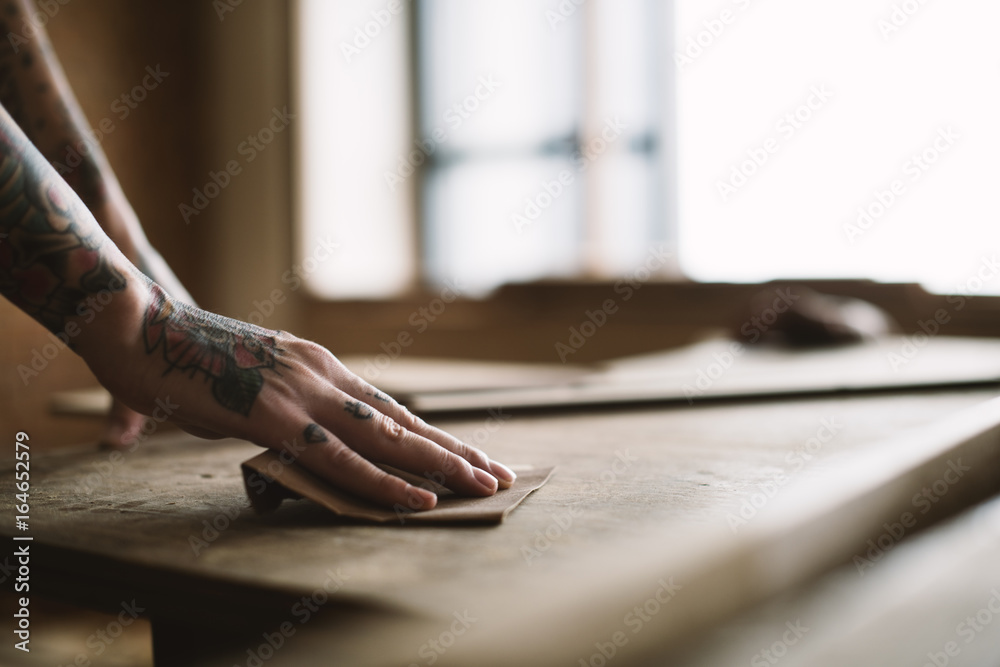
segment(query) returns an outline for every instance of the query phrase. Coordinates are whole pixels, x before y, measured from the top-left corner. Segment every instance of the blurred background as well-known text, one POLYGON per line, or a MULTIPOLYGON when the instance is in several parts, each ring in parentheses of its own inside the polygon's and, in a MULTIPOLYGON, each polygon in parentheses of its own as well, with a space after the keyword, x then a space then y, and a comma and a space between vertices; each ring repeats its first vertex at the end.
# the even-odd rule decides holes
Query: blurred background
MULTIPOLYGON (((905 334, 950 293, 971 297, 948 322, 948 335, 996 336, 994 249, 997 245, 997 90, 1000 55, 988 33, 1000 9, 981 0, 949 5, 850 1, 831 6, 778 1, 520 0, 500 3, 441 0, 138 2, 92 0, 56 5, 45 25, 92 126, 110 118, 115 129, 99 139, 154 244, 204 308, 317 340, 341 356, 388 354, 559 363, 556 344, 609 296, 622 307, 569 361, 587 362, 689 344, 738 323, 765 282, 791 280, 822 293, 863 298, 885 309, 905 334), (157 65, 170 74, 123 118, 114 103, 157 65)), ((81 360, 63 353, 28 387, 13 371, 2 378, 9 414, 42 415, 50 391, 94 385, 81 360)), ((3 365, 25 364, 46 340, 42 328, 3 302, 3 365)), ((54 443, 83 441, 94 432, 90 421, 46 420, 54 443)))
MULTIPOLYGON (((1000 52, 994 33, 1000 6, 983 0, 947 3, 857 0, 823 3, 782 0, 212 0, 72 0, 39 14, 92 127, 108 118, 115 129, 98 139, 154 244, 203 308, 319 341, 339 355, 390 359, 424 357, 580 364, 676 347, 740 330, 756 294, 783 286, 866 300, 882 309, 904 335, 947 306, 947 335, 992 337, 1000 334, 998 239, 1000 52), (568 359, 557 347, 608 298, 616 303, 615 314, 568 359), (149 66, 170 73, 123 117, 116 102, 141 82, 149 66)), ((15 371, 50 340, 43 328, 0 300, 0 432, 29 431, 38 450, 95 440, 102 423, 93 417, 50 414, 52 393, 97 385, 82 360, 60 353, 29 383, 15 371)), ((115 664, 148 662, 148 634, 132 633, 133 642, 115 664)), ((103 617, 78 617, 76 648, 103 617)))

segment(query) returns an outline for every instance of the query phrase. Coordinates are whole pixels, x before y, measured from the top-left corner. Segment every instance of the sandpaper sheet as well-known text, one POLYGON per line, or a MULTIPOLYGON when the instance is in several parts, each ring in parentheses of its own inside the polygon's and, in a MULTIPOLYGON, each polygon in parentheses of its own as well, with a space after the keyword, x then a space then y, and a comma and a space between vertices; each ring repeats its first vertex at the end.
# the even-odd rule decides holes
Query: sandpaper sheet
POLYGON ((458 496, 443 488, 414 476, 395 470, 391 471, 413 483, 430 484, 438 495, 438 503, 434 509, 416 512, 404 508, 390 509, 377 506, 337 489, 296 463, 283 463, 276 452, 268 450, 242 463, 245 486, 252 505, 259 513, 274 511, 285 498, 307 498, 339 516, 376 523, 500 523, 527 495, 546 484, 555 467, 537 468, 522 466, 511 466, 518 478, 510 488, 498 490, 494 495, 486 497, 458 496))

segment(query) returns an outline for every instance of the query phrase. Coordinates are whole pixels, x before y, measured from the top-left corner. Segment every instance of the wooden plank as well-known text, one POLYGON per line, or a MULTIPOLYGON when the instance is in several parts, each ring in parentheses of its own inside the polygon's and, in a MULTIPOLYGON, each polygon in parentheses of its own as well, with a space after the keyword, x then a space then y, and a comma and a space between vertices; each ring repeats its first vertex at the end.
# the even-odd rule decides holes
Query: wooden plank
POLYGON ((779 652, 782 666, 838 667, 845 664, 916 665, 933 664, 930 655, 952 667, 993 666, 1000 651, 1000 499, 995 498, 894 547, 874 567, 861 572, 851 563, 808 585, 740 614, 681 651, 662 655, 655 664, 688 667, 769 663, 763 651, 779 652), (793 643, 782 646, 789 623, 808 630, 803 636, 789 635, 793 643))
MULTIPOLYGON (((512 389, 553 385, 576 381, 593 372, 594 367, 587 366, 445 359, 422 357, 391 358, 386 352, 368 357, 353 355, 339 358, 350 370, 394 396, 404 397, 422 392, 512 389)), ((110 394, 101 386, 84 389, 54 392, 49 402, 49 408, 53 414, 72 415, 104 416, 110 408, 112 402, 110 394)))
MULTIPOLYGON (((585 602, 615 583, 608 568, 649 566, 635 545, 665 546, 657 535, 664 532, 681 556, 701 545, 698 557, 734 548, 725 515, 780 472, 799 480, 822 480, 838 460, 850 459, 902 428, 918 426, 983 400, 988 392, 789 401, 754 405, 718 405, 679 409, 635 409, 575 415, 520 416, 502 411, 495 417, 446 422, 443 426, 509 464, 559 465, 560 472, 498 527, 376 527, 344 523, 305 503, 287 503, 271 516, 257 517, 249 510, 238 464, 260 449, 237 441, 210 443, 183 436, 151 440, 113 464, 108 452, 78 451, 33 459, 32 532, 40 561, 36 582, 50 593, 113 607, 126 596, 168 618, 219 624, 260 623, 263 616, 297 622, 292 606, 342 573, 322 608, 334 611, 371 610, 369 625, 340 630, 309 622, 280 654, 300 665, 323 664, 307 638, 338 643, 347 654, 363 655, 365 644, 378 650, 369 659, 390 656, 399 664, 422 663, 419 648, 446 628, 452 615, 467 610, 481 620, 467 640, 508 622, 501 612, 516 592, 519 611, 542 612, 566 597, 556 583, 588 591, 585 602), (816 438, 824 423, 837 425, 805 468, 796 471, 787 459, 816 438), (724 533, 715 541, 704 538, 707 525, 724 533), (296 645, 308 648, 302 661, 296 645)), ((7 461, 0 485, 0 506, 9 513, 13 478, 7 461)), ((647 555, 663 567, 672 551, 647 555)), ((0 525, 0 534, 11 536, 12 527, 0 525)))
POLYGON ((666 352, 608 362, 602 371, 567 382, 539 386, 461 391, 418 391, 402 397, 413 410, 425 414, 482 411, 495 406, 542 409, 647 403, 681 403, 685 405, 712 400, 740 398, 771 398, 795 395, 868 392, 963 385, 997 385, 1000 381, 1000 340, 939 337, 913 344, 912 337, 893 337, 865 344, 806 351, 767 347, 744 346, 731 340, 717 339, 666 352))
POLYGON ((548 580, 536 598, 546 602, 526 613, 517 589, 500 599, 492 599, 487 623, 490 632, 445 657, 441 665, 464 665, 474 658, 478 665, 538 664, 551 665, 599 662, 602 647, 615 654, 616 664, 643 664, 740 610, 789 589, 849 561, 863 572, 909 535, 1000 491, 1000 398, 903 435, 848 459, 828 474, 800 485, 764 511, 737 536, 707 534, 691 541, 654 533, 618 546, 548 580), (682 587, 675 597, 659 594, 670 583, 682 587), (535 631, 543 619, 559 619, 547 624, 545 633, 535 631), (582 590, 578 583, 589 575, 593 583, 582 590), (620 631, 618 646, 612 639, 620 631))

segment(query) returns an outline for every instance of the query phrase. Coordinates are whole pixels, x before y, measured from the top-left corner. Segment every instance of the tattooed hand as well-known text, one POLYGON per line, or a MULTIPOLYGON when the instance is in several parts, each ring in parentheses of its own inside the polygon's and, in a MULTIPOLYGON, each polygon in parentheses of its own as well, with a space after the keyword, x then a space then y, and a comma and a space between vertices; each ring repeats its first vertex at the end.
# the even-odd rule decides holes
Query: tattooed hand
POLYGON ((234 435, 295 456, 302 464, 339 487, 380 504, 418 509, 432 508, 437 500, 432 492, 413 486, 373 465, 378 462, 443 483, 456 492, 467 495, 489 495, 513 482, 513 473, 478 450, 429 425, 348 370, 324 348, 292 336, 223 317, 171 300, 156 284, 149 285, 150 300, 143 316, 143 339, 150 369, 163 369, 156 391, 178 405, 176 418, 181 427, 200 435, 234 435))
MULTIPOLYGON (((37 19, 39 9, 34 0, 5 0, 0 11, 0 34, 7 37, 0 41, 0 102, 32 143, 73 189, 107 235, 130 261, 146 275, 164 287, 174 296, 189 303, 195 303, 170 268, 149 242, 102 149, 93 139, 91 128, 67 81, 43 26, 37 19)), ((109 447, 125 447, 140 437, 144 418, 115 400, 101 441, 109 447)), ((33 282, 36 293, 54 278, 41 267, 34 271, 16 276, 18 280, 33 282)), ((30 288, 23 293, 30 300, 30 288)))
POLYGON ((73 191, 29 142, 5 110, 0 109, 0 274, 0 292, 65 341, 80 354, 115 398, 145 415, 168 406, 169 418, 191 433, 207 437, 235 436, 291 455, 308 468, 340 488, 385 506, 427 510, 435 505, 437 496, 375 466, 380 463, 438 481, 461 495, 489 495, 514 481, 513 473, 478 450, 425 423, 348 370, 330 352, 312 342, 213 314, 173 299, 140 272, 110 240, 73 191))

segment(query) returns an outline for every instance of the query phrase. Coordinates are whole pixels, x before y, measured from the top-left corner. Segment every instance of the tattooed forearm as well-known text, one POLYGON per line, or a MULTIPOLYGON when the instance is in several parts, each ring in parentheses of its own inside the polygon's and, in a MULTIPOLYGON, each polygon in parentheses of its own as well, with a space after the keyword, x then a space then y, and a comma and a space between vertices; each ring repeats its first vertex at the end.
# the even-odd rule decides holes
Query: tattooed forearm
MULTIPOLYGON (((0 0, 0 43, 0 102, 30 141, 76 193, 114 243, 146 275, 163 286, 174 296, 190 303, 195 303, 165 261, 159 258, 146 239, 139 221, 124 195, 101 147, 101 138, 111 132, 92 129, 72 91, 44 28, 37 19, 39 9, 33 0, 0 0)), ((157 78, 168 75, 157 70, 157 78)))
POLYGON ((102 236, 84 231, 83 221, 91 216, 36 151, 31 150, 23 136, 6 113, 0 115, 0 232, 5 236, 0 248, 0 292, 54 333, 64 328, 68 317, 82 314, 88 298, 101 292, 121 292, 126 286, 125 277, 108 262, 106 255, 101 252, 102 236))
POLYGON ((101 165, 104 159, 99 149, 90 138, 90 130, 61 72, 44 30, 33 24, 29 13, 35 10, 31 2, 7 0, 2 3, 3 10, 0 14, 0 34, 17 39, 0 39, 0 102, 29 139, 53 165, 89 208, 94 209, 105 203, 107 192, 101 165))
POLYGON ((263 386, 263 370, 277 371, 277 366, 284 365, 278 359, 283 350, 277 346, 276 338, 280 333, 204 311, 170 299, 157 284, 150 285, 152 297, 143 319, 144 336, 146 351, 151 354, 159 350, 167 365, 164 375, 174 370, 190 373, 192 377, 200 373, 210 381, 213 398, 223 407, 247 416, 263 386))
POLYGON ((356 419, 363 420, 371 419, 373 415, 372 411, 365 405, 357 401, 347 401, 345 404, 345 410, 354 416, 356 419))

